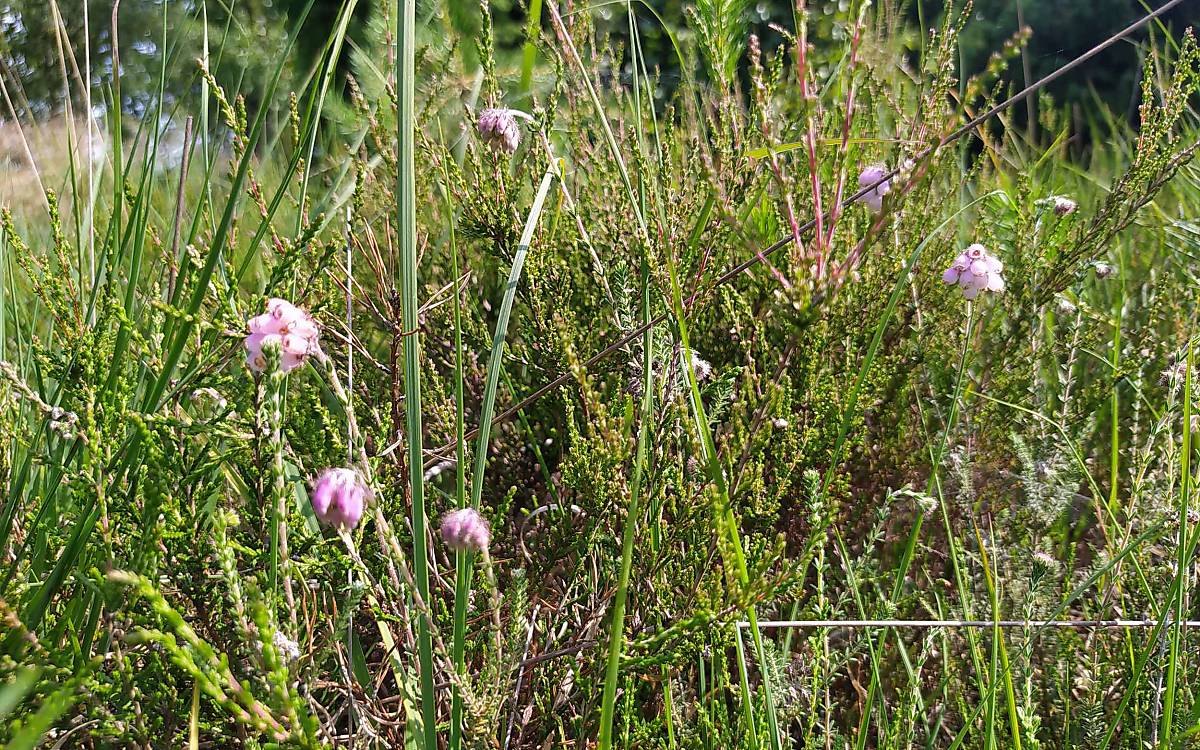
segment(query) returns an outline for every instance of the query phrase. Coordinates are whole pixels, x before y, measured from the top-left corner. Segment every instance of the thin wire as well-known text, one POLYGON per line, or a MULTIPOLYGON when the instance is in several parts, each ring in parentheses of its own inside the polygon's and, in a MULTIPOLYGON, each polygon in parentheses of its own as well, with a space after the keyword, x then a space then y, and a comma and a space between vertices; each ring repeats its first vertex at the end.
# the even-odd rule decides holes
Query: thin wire
MULTIPOLYGON (((783 620, 759 621, 759 628, 860 628, 883 627, 929 629, 935 628, 1125 628, 1158 627, 1159 620, 1139 619, 1088 620, 1049 620, 1043 621, 1023 620, 917 620, 861 619, 857 620, 783 620)), ((1200 627, 1200 621, 1190 620, 1179 623, 1187 627, 1200 627)), ((738 628, 749 628, 751 623, 744 621, 737 621, 738 628)))
MULTIPOLYGON (((971 132, 978 126, 1077 68, 1149 23, 1182 4, 1186 0, 1171 0, 1160 7, 1088 51, 970 121, 913 157, 913 161, 918 162, 971 132)), ((755 255, 729 269, 716 279, 705 291, 708 292, 731 281, 794 241, 794 236, 790 234, 755 255)), ((635 327, 612 344, 582 363, 582 369, 587 370, 621 349, 648 330, 668 320, 668 313, 662 313, 644 324, 635 327)), ((567 372, 550 381, 513 406, 495 415, 491 421, 492 425, 510 420, 519 412, 575 377, 573 372, 567 372)), ((835 211, 840 212, 882 184, 894 178, 902 169, 897 167, 886 173, 876 182, 863 187, 821 216, 822 221, 829 220, 835 211)), ((426 465, 441 460, 441 455, 455 447, 451 443, 431 450, 434 455, 426 465)), ((817 218, 812 218, 798 228, 797 234, 806 234, 816 226, 817 218)), ((824 300, 824 294, 818 290, 808 308, 811 309, 824 300)), ((465 439, 471 439, 479 433, 477 427, 465 435, 465 439)))

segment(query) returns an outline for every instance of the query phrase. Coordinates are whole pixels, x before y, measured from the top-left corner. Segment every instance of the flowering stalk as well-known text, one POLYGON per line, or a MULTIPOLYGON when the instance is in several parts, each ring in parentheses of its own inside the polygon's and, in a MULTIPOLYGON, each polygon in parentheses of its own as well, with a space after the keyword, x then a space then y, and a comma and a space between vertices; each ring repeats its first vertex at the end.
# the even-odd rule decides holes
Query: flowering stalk
MULTIPOLYGON (((824 242, 824 233, 825 213, 822 206, 821 183, 817 158, 815 117, 810 112, 806 117, 805 141, 813 200, 815 221, 814 238, 816 245, 817 261, 814 275, 820 279, 825 273, 826 254, 828 249, 824 242)), ((807 9, 805 0, 798 0, 797 9, 800 24, 799 37, 796 49, 797 76, 800 82, 801 92, 801 100, 810 107, 816 107, 816 97, 810 89, 810 84, 807 59, 808 35, 807 9)), ((798 228, 794 233, 799 234, 798 228)))
POLYGON ((849 89, 846 99, 839 150, 839 164, 832 204, 829 214, 829 224, 824 246, 831 247, 836 226, 843 209, 843 200, 846 181, 846 160, 849 150, 851 126, 854 114, 857 90, 854 72, 858 65, 861 39, 867 11, 870 7, 870 3, 863 3, 860 8, 858 17, 852 33, 850 56, 848 61, 847 74, 850 78, 849 89))
POLYGON ((265 362, 267 375, 263 383, 263 397, 261 403, 260 420, 266 432, 271 459, 272 488, 271 493, 272 522, 271 535, 271 565, 269 569, 269 583, 273 592, 277 594, 279 574, 282 570, 283 586, 292 632, 296 630, 294 593, 292 587, 287 545, 286 505, 287 501, 287 481, 283 461, 282 421, 285 372, 281 365, 281 348, 279 342, 269 341, 261 349, 265 362))
MULTIPOLYGON (((389 553, 395 568, 389 571, 394 587, 407 586, 419 625, 423 624, 431 633, 431 659, 436 655, 453 688, 466 698, 473 699, 468 686, 460 677, 458 670, 454 669, 448 650, 434 627, 430 606, 417 587, 411 566, 388 519, 378 503, 372 503, 372 518, 379 533, 381 546, 389 553)), ((322 354, 316 360, 322 367, 331 391, 345 410, 350 444, 352 448, 354 469, 369 492, 375 485, 374 476, 359 432, 350 397, 332 360, 322 354)), ((386 611, 382 603, 394 601, 394 597, 362 559, 348 525, 335 525, 335 530, 351 559, 363 576, 369 590, 368 596, 371 606, 381 611, 386 611)), ((394 677, 399 688, 405 684, 406 678, 399 661, 393 660, 394 677)), ((385 643, 393 640, 387 622, 377 617, 377 626, 385 643)), ((393 608, 391 614, 401 619, 407 615, 407 611, 393 608)), ((387 647, 393 651, 394 643, 387 647)))
MULTIPOLYGON (((443 660, 451 680, 456 686, 459 681, 456 671, 448 668, 450 661, 446 656, 447 651, 434 629, 431 610, 426 599, 420 593, 410 564, 387 517, 378 503, 373 503, 372 517, 379 532, 381 546, 390 553, 390 559, 395 565, 395 570, 391 571, 394 586, 406 585, 413 599, 412 604, 417 613, 418 622, 424 624, 431 631, 431 655, 436 652, 443 660)), ((354 452, 352 463, 368 490, 375 487, 374 475, 368 460, 349 395, 332 360, 322 354, 318 360, 322 367, 331 391, 345 411, 350 444, 354 452)), ((389 601, 393 598, 360 557, 349 527, 335 524, 335 530, 350 556, 362 573, 372 592, 372 606, 383 610, 381 602, 389 601)), ((394 675, 398 686, 403 686, 405 679, 403 673, 398 672, 394 675)), ((388 626, 382 621, 378 623, 381 632, 388 626)), ((404 616, 406 612, 393 610, 393 615, 404 616)))

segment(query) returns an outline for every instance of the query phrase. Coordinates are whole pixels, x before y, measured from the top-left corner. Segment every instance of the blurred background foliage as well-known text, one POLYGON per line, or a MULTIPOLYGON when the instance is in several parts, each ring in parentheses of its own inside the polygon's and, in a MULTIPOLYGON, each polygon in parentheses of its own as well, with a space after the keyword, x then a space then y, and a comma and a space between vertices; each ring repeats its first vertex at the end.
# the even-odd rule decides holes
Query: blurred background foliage
MULTIPOLYGON (((328 32, 341 4, 340 0, 238 0, 204 3, 193 0, 124 0, 119 4, 120 30, 118 42, 123 110, 139 116, 156 100, 164 38, 169 41, 165 103, 176 102, 199 85, 198 65, 206 37, 211 50, 221 49, 223 59, 211 67, 223 87, 241 92, 252 111, 291 28, 304 19, 281 90, 297 90, 320 62, 328 32)), ((30 115, 43 120, 66 111, 57 27, 64 29, 77 53, 91 54, 98 89, 104 90, 112 76, 112 0, 75 0, 0 0, 0 74, 12 84, 11 104, 0 111, 0 119, 30 115), (83 45, 85 20, 92 35, 83 45)), ((1009 65, 1003 83, 1018 85, 1042 77, 1158 5, 1147 0, 973 0, 973 18, 961 36, 961 69, 969 74, 985 69, 991 56, 1024 26, 1032 31, 1018 64, 1009 65)), ((1174 40, 1187 26, 1200 23, 1200 3, 1185 3, 1152 29, 1116 47, 1048 88, 1049 96, 1069 110, 1077 137, 1104 132, 1108 118, 1133 122, 1142 62, 1139 44, 1148 33, 1174 40)), ((681 36, 697 31, 689 7, 712 2, 731 7, 766 50, 788 41, 794 29, 794 0, 652 0, 646 4, 654 13, 640 15, 638 32, 648 66, 659 72, 665 98, 684 74, 710 76, 696 61, 680 62, 666 28, 681 36)), ((516 60, 524 43, 527 7, 522 0, 491 1, 498 58, 516 60)), ((427 18, 441 17, 463 39, 479 30, 480 8, 474 0, 451 0, 446 5, 429 0, 421 8, 427 18)), ((848 0, 809 0, 818 22, 809 35, 816 47, 840 48, 841 29, 834 20, 848 0)), ((944 0, 913 0, 901 6, 915 45, 922 37, 917 31, 937 24, 944 9, 944 0)), ((349 35, 352 45, 370 45, 369 20, 391 11, 385 0, 359 0, 349 35)), ((622 45, 630 34, 618 4, 595 3, 597 23, 622 45)), ((345 96, 350 63, 344 55, 337 89, 345 96)), ((591 5, 563 1, 563 12, 579 11, 591 5)), ((476 50, 463 49, 464 60, 477 60, 476 50)), ((1026 123, 1030 111, 1016 112, 1017 122, 1026 123)), ((739 60, 744 81, 746 58, 739 60)))

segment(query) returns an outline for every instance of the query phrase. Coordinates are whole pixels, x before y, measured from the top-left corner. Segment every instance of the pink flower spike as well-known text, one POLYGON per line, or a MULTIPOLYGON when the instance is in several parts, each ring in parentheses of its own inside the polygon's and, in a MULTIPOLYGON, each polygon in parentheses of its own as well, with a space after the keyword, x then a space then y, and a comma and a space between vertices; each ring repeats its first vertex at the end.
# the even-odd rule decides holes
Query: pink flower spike
POLYGON ((491 534, 487 523, 477 511, 471 508, 464 508, 449 512, 443 516, 440 528, 441 535, 447 546, 458 552, 467 551, 483 552, 487 549, 491 540, 491 534))
POLYGON ((263 352, 264 346, 275 344, 280 347, 280 370, 286 373, 302 365, 307 358, 319 353, 319 328, 313 319, 301 308, 279 298, 271 298, 267 304, 267 312, 250 318, 247 323, 248 333, 243 343, 247 351, 247 366, 255 372, 263 372, 267 366, 267 359, 263 352))
POLYGON ((312 495, 313 510, 320 521, 341 531, 348 531, 354 528, 362 517, 366 501, 371 493, 356 471, 345 468, 332 468, 324 471, 316 481, 312 495))

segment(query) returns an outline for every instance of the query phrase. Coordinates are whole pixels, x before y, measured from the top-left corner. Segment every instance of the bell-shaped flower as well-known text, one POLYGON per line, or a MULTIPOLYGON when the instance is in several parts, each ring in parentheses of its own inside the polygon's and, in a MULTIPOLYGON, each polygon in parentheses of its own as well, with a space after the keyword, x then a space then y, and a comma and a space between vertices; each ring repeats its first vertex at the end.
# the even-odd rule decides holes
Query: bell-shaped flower
POLYGON ((312 495, 312 503, 314 511, 319 520, 342 531, 348 531, 356 526, 362 517, 370 491, 356 470, 345 468, 331 468, 324 471, 317 479, 312 495))
POLYGON ((250 318, 247 324, 248 332, 244 342, 247 353, 247 365, 256 372, 263 372, 267 366, 267 359, 263 351, 264 347, 273 344, 280 347, 280 369, 286 373, 302 365, 306 359, 319 351, 319 328, 313 319, 302 309, 283 299, 273 298, 268 301, 267 312, 250 318))
POLYGON ((481 552, 487 549, 491 540, 490 529, 485 519, 473 508, 463 508, 446 513, 441 520, 440 533, 447 546, 456 551, 469 551, 481 552))
POLYGON ((942 279, 945 283, 958 285, 967 299, 974 300, 982 291, 1001 292, 1005 289, 1005 283, 1002 277, 1003 263, 997 258, 991 255, 983 245, 976 243, 969 247, 959 255, 944 273, 942 279))
POLYGON ((873 165, 865 168, 859 176, 859 189, 872 188, 861 198, 871 210, 876 213, 881 212, 884 198, 891 190, 891 181, 882 179, 889 173, 884 165, 873 165))
POLYGON ((479 117, 477 126, 479 135, 483 141, 493 148, 511 154, 515 152, 520 142, 521 133, 519 124, 513 110, 502 108, 489 108, 483 110, 479 117))

